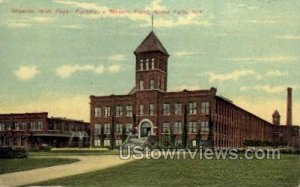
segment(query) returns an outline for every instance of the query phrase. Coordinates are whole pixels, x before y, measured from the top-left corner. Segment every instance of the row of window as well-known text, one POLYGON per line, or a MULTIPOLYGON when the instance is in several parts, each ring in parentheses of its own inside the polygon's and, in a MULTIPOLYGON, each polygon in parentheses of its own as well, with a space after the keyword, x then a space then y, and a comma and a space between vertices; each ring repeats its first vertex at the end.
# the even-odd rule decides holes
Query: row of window
MULTIPOLYGON (((190 102, 188 105, 188 114, 193 115, 193 114, 197 114, 197 103, 195 102, 190 102)), ((210 110, 210 106, 209 102, 201 102, 201 111, 200 109, 201 114, 209 114, 210 110)), ((175 103, 174 106, 174 114, 177 115, 181 115, 183 114, 183 110, 182 103, 175 103)), ((171 105, 169 104, 163 104, 162 114, 165 115, 171 115, 171 105)), ((125 107, 125 116, 130 117, 133 115, 132 106, 128 105, 126 106, 125 107)), ((117 106, 116 107, 116 117, 120 117, 123 116, 123 107, 119 105, 117 106)), ((104 109, 104 117, 108 117, 111 115, 111 111, 109 106, 105 106, 104 109)), ((154 104, 149 104, 148 113, 148 115, 154 115, 154 104)), ((101 117, 101 107, 95 107, 95 117, 101 117)), ((144 111, 145 111, 144 105, 139 105, 139 115, 145 115, 144 111)))
MULTIPOLYGON (((111 140, 109 139, 104 139, 104 146, 110 146, 111 144, 111 140)), ((100 147, 101 145, 101 140, 96 140, 95 139, 94 144, 96 147, 100 147)), ((123 143, 121 139, 117 139, 119 140, 115 140, 115 145, 118 146, 122 145, 123 143)), ((182 140, 180 139, 175 139, 175 145, 180 145, 182 144, 182 140)), ((197 144, 196 140, 192 140, 192 146, 196 146, 197 144)))
MULTIPOLYGON (((0 123, 0 131, 11 130, 18 131, 22 131, 27 130, 27 122, 16 122, 18 123, 8 124, 0 123)), ((43 122, 31 122, 29 123, 30 125, 30 130, 35 131, 42 131, 43 129, 43 122)))
POLYGON ((150 59, 145 59, 145 62, 142 58, 140 61, 140 68, 141 72, 143 70, 147 70, 152 69, 152 71, 155 67, 155 59, 153 58, 152 58, 150 63, 149 60, 150 59))
MULTIPOLYGON (((101 124, 95 124, 94 135, 109 134, 111 133, 111 124, 104 124, 103 129, 102 131, 101 124)), ((195 121, 189 121, 187 125, 187 132, 190 133, 197 133, 197 122, 195 121)), ((173 133, 176 134, 181 134, 183 130, 183 126, 181 121, 178 121, 174 123, 173 129, 173 133)), ((200 132, 203 133, 208 133, 209 131, 209 122, 207 121, 201 121, 200 126, 200 132)), ((170 123, 166 122, 164 122, 162 128, 162 132, 165 133, 170 133, 170 123)), ((115 133, 122 133, 123 131, 123 125, 118 123, 118 124, 115 125, 115 133)), ((128 133, 133 129, 133 125, 132 123, 128 123, 126 124, 125 125, 125 132, 128 133)))
MULTIPOLYGON (((104 124, 103 129, 102 131, 101 124, 95 124, 94 135, 109 134, 111 133, 111 124, 104 124)), ((132 129, 133 128, 133 124, 131 123, 126 123, 124 127, 125 133, 129 133, 132 129)), ((118 123, 118 124, 115 125, 115 133, 122 133, 123 131, 123 125, 118 123)))
MULTIPOLYGON (((190 133, 197 133, 197 122, 195 121, 189 121, 187 125, 187 132, 190 133)), ((178 121, 174 123, 173 129, 172 129, 174 134, 182 134, 183 129, 182 122, 180 121, 178 121)), ((207 121, 201 121, 200 126, 200 132, 203 133, 208 133, 209 131, 209 122, 207 121)), ((163 123, 162 132, 165 133, 170 133, 170 123, 166 122, 163 123)))

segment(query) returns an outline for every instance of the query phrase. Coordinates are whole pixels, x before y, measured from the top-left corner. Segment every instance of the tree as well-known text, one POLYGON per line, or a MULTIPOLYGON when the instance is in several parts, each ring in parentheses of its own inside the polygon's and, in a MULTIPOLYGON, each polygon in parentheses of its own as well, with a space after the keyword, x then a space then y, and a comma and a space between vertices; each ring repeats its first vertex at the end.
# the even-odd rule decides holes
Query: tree
POLYGON ((112 118, 112 122, 110 132, 110 149, 113 150, 115 146, 115 133, 114 135, 115 131, 115 118, 113 114, 112 118))
POLYGON ((123 144, 126 140, 128 136, 127 136, 126 132, 126 128, 124 125, 122 129, 121 140, 122 138, 122 142, 123 144))
POLYGON ((187 107, 185 103, 184 108, 184 118, 183 125, 182 140, 182 145, 185 149, 187 146, 187 141, 188 137, 187 132, 187 107))
POLYGON ((196 138, 196 142, 197 146, 201 146, 201 137, 202 139, 201 134, 201 127, 200 127, 197 133, 196 138))
POLYGON ((101 130, 100 128, 101 132, 99 136, 100 142, 100 143, 103 148, 104 145, 104 141, 106 137, 106 135, 104 133, 104 126, 101 126, 101 130))

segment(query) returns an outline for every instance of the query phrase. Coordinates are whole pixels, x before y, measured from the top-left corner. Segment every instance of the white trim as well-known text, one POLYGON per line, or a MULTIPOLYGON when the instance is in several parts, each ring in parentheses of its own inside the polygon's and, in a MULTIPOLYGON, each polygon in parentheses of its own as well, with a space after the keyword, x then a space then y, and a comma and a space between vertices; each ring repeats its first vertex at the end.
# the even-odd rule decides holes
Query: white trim
POLYGON ((151 135, 154 135, 154 126, 152 121, 148 119, 145 119, 141 120, 138 126, 138 137, 141 138, 141 126, 144 122, 148 122, 151 126, 151 135))

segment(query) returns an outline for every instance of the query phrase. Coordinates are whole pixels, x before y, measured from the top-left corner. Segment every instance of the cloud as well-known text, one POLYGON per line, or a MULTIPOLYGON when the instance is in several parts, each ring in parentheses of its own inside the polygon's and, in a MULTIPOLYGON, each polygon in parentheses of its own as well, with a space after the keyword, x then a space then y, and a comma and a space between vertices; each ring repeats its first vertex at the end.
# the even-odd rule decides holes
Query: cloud
POLYGON ((253 57, 249 57, 231 58, 227 60, 232 61, 233 61, 245 63, 270 63, 274 62, 283 63, 288 63, 289 61, 293 61, 298 59, 298 57, 293 56, 289 56, 277 55, 275 56, 267 56, 253 57))
POLYGON ((53 20, 53 18, 47 17, 35 17, 31 19, 39 23, 45 23, 53 20))
POLYGON ((112 65, 108 67, 108 71, 111 73, 117 73, 121 71, 121 67, 122 66, 118 65, 114 64, 116 65, 112 65))
POLYGON ((196 54, 194 52, 186 51, 178 51, 173 54, 178 57, 186 56, 190 56, 196 54))
POLYGON ((102 74, 104 70, 104 66, 102 65, 97 66, 93 65, 81 65, 75 64, 77 65, 64 65, 56 69, 56 75, 62 78, 69 78, 72 74, 80 72, 93 72, 97 74, 102 74))
POLYGON ((61 26, 62 28, 71 29, 82 29, 83 28, 82 25, 75 24, 77 25, 65 25, 61 26))
MULTIPOLYGON (((243 86, 239 89, 242 91, 247 91, 252 90, 257 91, 264 92, 268 93, 273 94, 283 93, 286 92, 287 88, 287 86, 273 86, 265 84, 264 85, 248 86, 243 86)), ((288 86, 293 88, 293 90, 297 90, 300 89, 300 86, 298 85, 290 85, 292 86, 288 86)))
POLYGON ((286 73, 284 73, 278 70, 271 70, 267 72, 266 75, 268 77, 281 77, 286 75, 286 73))
POLYGON ((203 88, 203 87, 195 85, 177 85, 179 86, 171 87, 170 89, 171 91, 175 91, 190 90, 202 90, 203 88))
POLYGON ((113 55, 109 57, 108 56, 108 60, 113 61, 123 61, 127 58, 124 57, 126 56, 121 54, 116 54, 114 55, 113 55))
POLYGON ((13 28, 20 29, 24 28, 31 27, 31 24, 25 23, 20 23, 12 22, 7 24, 9 28, 13 28))
POLYGON ((245 20, 246 23, 259 24, 273 24, 277 23, 273 20, 264 19, 261 19, 257 20, 245 20))
POLYGON ((281 36, 277 36, 277 38, 281 39, 292 40, 300 40, 300 35, 279 35, 281 36))
POLYGON ((25 81, 29 80, 33 78, 39 73, 36 67, 37 66, 31 65, 27 65, 25 66, 19 66, 18 68, 14 73, 20 80, 24 80, 25 81))
POLYGON ((231 72, 228 73, 218 74, 211 72, 206 73, 209 75, 209 80, 210 82, 221 81, 219 82, 224 81, 232 80, 235 81, 241 79, 239 78, 248 77, 254 77, 258 79, 260 79, 260 75, 259 77, 253 70, 241 69, 243 70, 235 70, 231 72))

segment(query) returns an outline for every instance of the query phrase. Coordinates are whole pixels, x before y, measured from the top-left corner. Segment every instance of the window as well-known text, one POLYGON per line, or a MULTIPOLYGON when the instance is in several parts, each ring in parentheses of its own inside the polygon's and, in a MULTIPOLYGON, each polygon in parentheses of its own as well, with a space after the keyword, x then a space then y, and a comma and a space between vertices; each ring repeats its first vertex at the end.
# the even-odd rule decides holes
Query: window
POLYGON ((175 139, 175 145, 182 145, 182 140, 180 139, 175 139))
POLYGON ((163 115, 170 115, 170 104, 163 104, 163 115))
POLYGON ((156 59, 152 58, 151 65, 151 69, 153 70, 155 65, 154 62, 154 60, 156 59))
POLYGON ((131 123, 127 123, 126 126, 126 133, 130 133, 133 127, 133 124, 131 123))
POLYGON ((151 104, 149 106, 149 115, 154 115, 154 106, 155 105, 151 104))
POLYGON ((141 79, 139 83, 140 85, 140 90, 144 90, 144 81, 142 80, 141 79))
POLYGON ((190 103, 189 104, 189 114, 196 114, 196 109, 197 105, 196 102, 192 102, 190 103))
POLYGON ((122 106, 116 106, 116 117, 121 117, 123 114, 122 110, 122 106))
POLYGON ((15 123, 14 126, 14 130, 16 131, 20 131, 20 123, 15 123))
POLYGON ((95 135, 100 135, 101 133, 101 125, 99 124, 95 124, 94 136, 95 135))
POLYGON ((110 140, 109 139, 105 139, 104 142, 104 146, 110 146, 110 140))
POLYGON ((150 69, 149 68, 149 59, 146 59, 146 70, 150 69))
POLYGON ((116 124, 115 131, 117 133, 122 133, 122 124, 116 124))
POLYGON ((26 130, 27 128, 27 123, 26 122, 22 122, 21 125, 21 130, 26 130))
POLYGON ((188 133, 196 133, 196 122, 188 122, 188 133))
POLYGON ((5 131, 5 124, 4 123, 0 123, 0 131, 5 131))
POLYGON ((201 113, 204 114, 209 114, 210 108, 210 106, 209 102, 202 102, 201 105, 201 113))
POLYGON ((174 134, 181 134, 182 132, 182 123, 179 121, 178 121, 174 123, 174 134))
POLYGON ((170 127, 168 122, 164 122, 163 125, 163 127, 162 132, 165 133, 170 133, 170 127))
POLYGON ((95 107, 95 112, 94 110, 95 114, 95 117, 100 117, 101 115, 101 107, 95 107))
POLYGON ((132 106, 128 105, 126 107, 126 116, 131 117, 132 115, 132 106))
POLYGON ((31 122, 30 125, 32 131, 42 131, 43 129, 43 122, 31 122))
POLYGON ((206 133, 210 132, 209 131, 209 122, 207 121, 202 121, 201 124, 201 132, 206 133))
POLYGON ((154 89, 154 81, 155 80, 151 79, 149 84, 150 86, 149 85, 150 89, 154 89))
POLYGON ((140 70, 143 70, 143 59, 141 59, 140 62, 140 70))
POLYGON ((175 103, 175 114, 177 115, 181 115, 182 113, 182 104, 180 103, 175 103))
POLYGON ((144 115, 144 105, 139 105, 139 113, 140 115, 144 115))
POLYGON ((120 138, 119 140, 115 140, 116 147, 117 146, 123 145, 122 144, 122 140, 120 138))
POLYGON ((111 129, 110 124, 104 124, 104 134, 110 134, 111 133, 111 129))
POLYGON ((109 117, 110 115, 110 107, 108 106, 107 105, 104 109, 104 115, 105 117, 109 117))
POLYGON ((94 143, 96 147, 100 147, 101 145, 101 141, 99 140, 95 140, 94 143))

